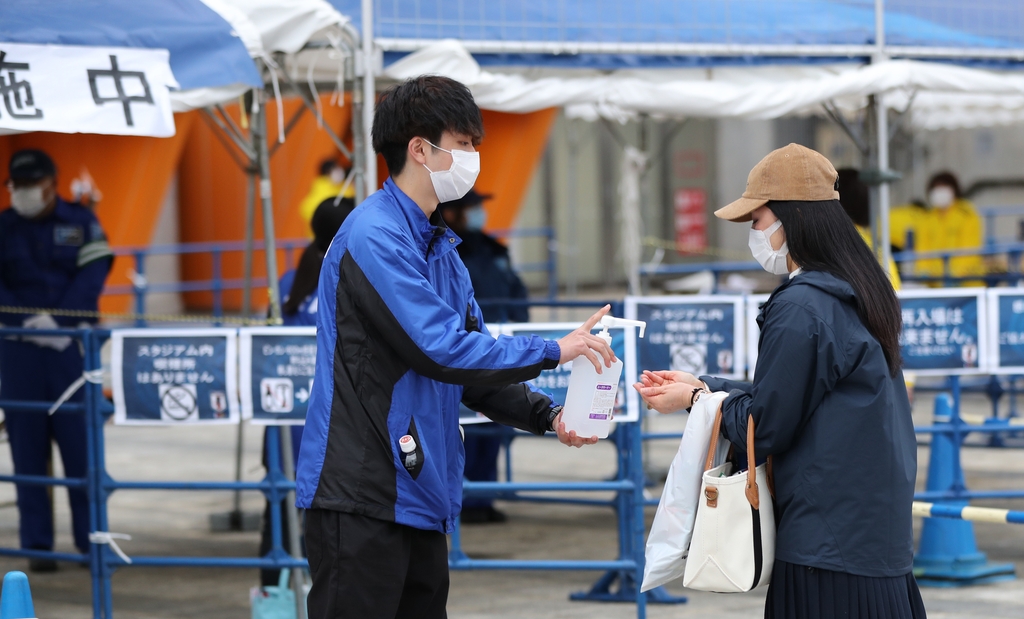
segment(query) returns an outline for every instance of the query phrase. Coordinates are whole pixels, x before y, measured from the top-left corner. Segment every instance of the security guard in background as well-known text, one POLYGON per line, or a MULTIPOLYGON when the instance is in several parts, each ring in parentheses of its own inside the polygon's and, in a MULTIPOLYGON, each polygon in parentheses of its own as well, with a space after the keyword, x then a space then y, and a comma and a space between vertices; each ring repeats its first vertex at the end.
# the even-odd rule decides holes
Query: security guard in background
MULTIPOLYGON (((40 150, 21 150, 10 159, 8 184, 12 208, 0 213, 0 306, 41 309, 40 313, 24 314, 0 311, 0 322, 7 326, 47 329, 73 327, 96 320, 52 315, 41 310, 49 309, 97 311, 98 300, 112 263, 112 254, 100 224, 91 209, 64 201, 57 195, 56 170, 52 159, 40 150)), ((0 399, 53 402, 83 373, 83 351, 73 338, 41 335, 0 338, 0 399)), ((51 454, 51 441, 57 441, 67 478, 83 478, 87 473, 87 463, 85 418, 80 414, 63 412, 48 415, 44 412, 5 407, 5 417, 16 475, 46 475, 51 454)), ((17 490, 21 548, 51 550, 54 544, 52 507, 45 487, 18 485, 17 490)), ((87 495, 83 489, 69 488, 74 544, 83 553, 89 550, 89 519, 87 495)), ((54 571, 58 566, 50 559, 30 559, 30 571, 54 571)), ((69 401, 81 401, 83 393, 80 389, 69 401)))

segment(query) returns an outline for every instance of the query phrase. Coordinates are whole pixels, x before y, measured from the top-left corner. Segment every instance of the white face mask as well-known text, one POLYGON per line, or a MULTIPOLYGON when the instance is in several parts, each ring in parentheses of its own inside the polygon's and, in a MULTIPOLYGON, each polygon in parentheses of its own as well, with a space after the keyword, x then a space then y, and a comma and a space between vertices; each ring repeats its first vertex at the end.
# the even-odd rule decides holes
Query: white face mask
POLYGON ((430 176, 438 201, 442 203, 459 199, 466 195, 474 185, 480 170, 480 158, 479 153, 459 150, 450 151, 439 147, 427 141, 433 147, 452 154, 452 165, 448 170, 432 171, 424 164, 425 168, 430 172, 430 176))
POLYGON ((765 230, 758 230, 751 228, 749 234, 748 244, 753 256, 766 271, 778 275, 786 275, 789 271, 787 264, 788 246, 784 241, 780 249, 776 250, 771 245, 770 238, 782 225, 781 221, 777 221, 765 230))
POLYGON ((31 219, 35 217, 45 209, 46 205, 43 199, 43 191, 42 187, 36 186, 31 187, 10 189, 12 207, 20 216, 31 219))
POLYGON ((944 185, 938 185, 931 190, 928 195, 929 204, 933 207, 943 209, 949 208, 955 200, 955 194, 952 188, 944 185))
POLYGON ((340 184, 344 182, 346 177, 345 169, 338 167, 334 167, 331 171, 329 175, 331 182, 335 184, 340 184))

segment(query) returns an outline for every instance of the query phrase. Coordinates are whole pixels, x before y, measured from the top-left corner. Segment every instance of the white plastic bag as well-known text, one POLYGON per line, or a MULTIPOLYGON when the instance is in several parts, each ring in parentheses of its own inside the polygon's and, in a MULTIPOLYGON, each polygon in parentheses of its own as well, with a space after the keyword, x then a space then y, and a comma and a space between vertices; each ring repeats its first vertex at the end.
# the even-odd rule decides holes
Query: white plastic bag
MULTIPOLYGON (((691 410, 678 451, 672 462, 647 542, 645 570, 641 591, 647 591, 683 576, 695 520, 702 479, 708 453, 717 408, 728 395, 724 391, 699 397, 691 410)), ((729 449, 728 440, 719 440, 714 460, 715 466, 725 462, 729 449)))

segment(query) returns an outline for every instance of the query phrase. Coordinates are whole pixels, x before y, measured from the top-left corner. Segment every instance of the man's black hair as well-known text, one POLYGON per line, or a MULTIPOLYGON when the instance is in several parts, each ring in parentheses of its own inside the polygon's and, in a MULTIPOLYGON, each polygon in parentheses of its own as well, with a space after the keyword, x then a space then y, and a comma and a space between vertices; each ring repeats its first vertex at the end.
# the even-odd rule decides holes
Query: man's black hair
POLYGON ((373 149, 383 157, 392 177, 400 174, 404 168, 409 141, 416 137, 421 137, 437 145, 445 131, 471 136, 475 145, 479 143, 484 134, 481 114, 468 88, 464 85, 449 78, 437 76, 423 76, 410 79, 387 90, 377 101, 372 129, 373 149))

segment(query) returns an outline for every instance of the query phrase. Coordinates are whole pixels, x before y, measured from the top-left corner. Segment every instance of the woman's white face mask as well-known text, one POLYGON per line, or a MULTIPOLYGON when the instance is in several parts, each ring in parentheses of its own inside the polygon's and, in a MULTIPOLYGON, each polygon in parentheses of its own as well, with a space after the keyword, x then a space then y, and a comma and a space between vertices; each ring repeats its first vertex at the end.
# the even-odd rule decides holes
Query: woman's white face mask
POLYGON ((778 275, 786 275, 789 271, 787 263, 788 245, 784 242, 778 250, 773 248, 770 240, 772 235, 783 226, 781 221, 776 221, 764 230, 750 229, 748 243, 753 256, 766 271, 778 275))

